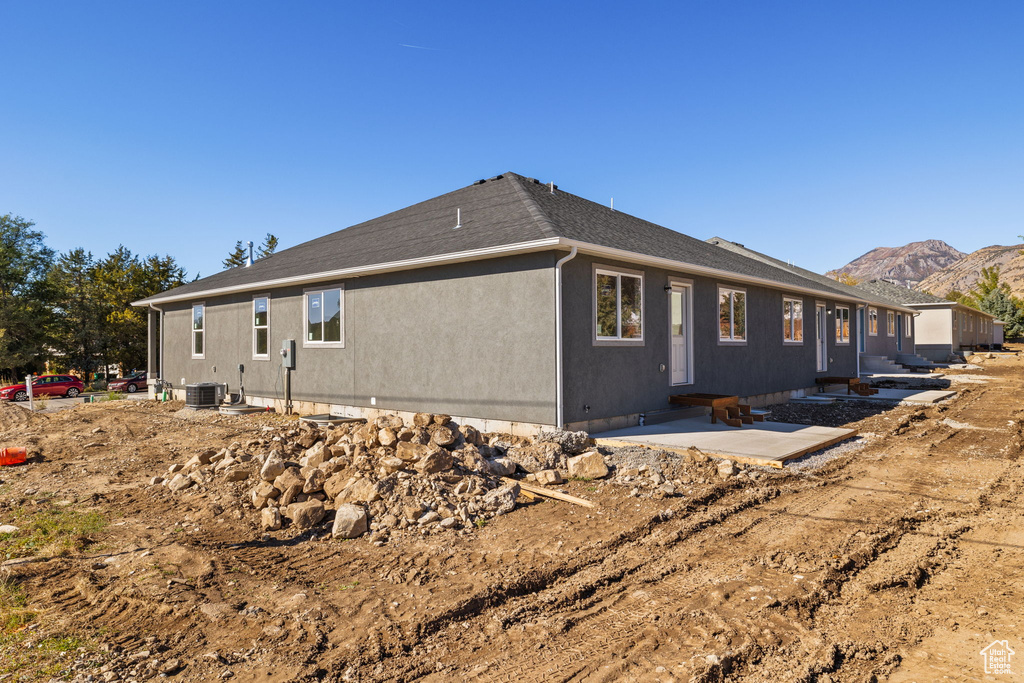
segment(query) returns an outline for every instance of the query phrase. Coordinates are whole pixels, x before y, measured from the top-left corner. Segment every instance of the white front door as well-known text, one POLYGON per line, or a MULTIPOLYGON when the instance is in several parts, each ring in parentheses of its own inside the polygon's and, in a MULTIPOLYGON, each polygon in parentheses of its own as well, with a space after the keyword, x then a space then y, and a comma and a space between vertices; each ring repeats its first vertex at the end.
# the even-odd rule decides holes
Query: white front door
POLYGON ((669 301, 671 385, 691 383, 690 369, 691 347, 691 297, 692 287, 688 285, 672 283, 669 301))
POLYGON ((816 307, 817 352, 817 372, 823 372, 827 371, 828 364, 827 345, 827 324, 826 305, 818 303, 816 307))

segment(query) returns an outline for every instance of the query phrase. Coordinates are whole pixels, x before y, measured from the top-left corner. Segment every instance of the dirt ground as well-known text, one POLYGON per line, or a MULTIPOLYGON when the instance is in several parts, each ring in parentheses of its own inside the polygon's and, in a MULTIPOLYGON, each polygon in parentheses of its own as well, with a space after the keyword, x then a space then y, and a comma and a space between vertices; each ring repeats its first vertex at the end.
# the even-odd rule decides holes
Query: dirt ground
POLYGON ((244 484, 173 493, 148 481, 202 448, 222 448, 289 419, 278 415, 183 417, 180 405, 130 401, 85 405, 54 414, 30 414, 20 406, 0 405, 0 446, 27 445, 33 458, 24 466, 0 467, 0 522, 21 528, 0 538, 0 680, 140 680, 158 675, 184 681, 454 681, 938 681, 1016 680, 984 673, 981 648, 1003 638, 1024 657, 1020 638, 1024 589, 1023 360, 1001 355, 974 371, 988 380, 956 384, 957 397, 938 405, 883 408, 867 405, 837 406, 790 406, 777 411, 790 419, 858 428, 861 447, 841 449, 819 467, 750 471, 724 479, 672 470, 681 483, 675 496, 614 482, 573 481, 558 488, 598 504, 594 510, 554 501, 529 502, 477 529, 339 541, 321 533, 263 535, 255 511, 243 504, 244 484))

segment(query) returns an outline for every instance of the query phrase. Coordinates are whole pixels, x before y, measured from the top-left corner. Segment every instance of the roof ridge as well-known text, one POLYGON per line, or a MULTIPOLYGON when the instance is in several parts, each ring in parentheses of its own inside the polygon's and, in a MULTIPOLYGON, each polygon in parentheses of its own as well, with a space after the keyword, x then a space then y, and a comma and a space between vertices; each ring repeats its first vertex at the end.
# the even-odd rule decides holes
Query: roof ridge
POLYGON ((510 179, 517 195, 520 199, 535 222, 542 231, 548 237, 561 237, 551 218, 547 215, 537 202, 526 190, 520 183, 526 178, 513 172, 503 174, 510 179))

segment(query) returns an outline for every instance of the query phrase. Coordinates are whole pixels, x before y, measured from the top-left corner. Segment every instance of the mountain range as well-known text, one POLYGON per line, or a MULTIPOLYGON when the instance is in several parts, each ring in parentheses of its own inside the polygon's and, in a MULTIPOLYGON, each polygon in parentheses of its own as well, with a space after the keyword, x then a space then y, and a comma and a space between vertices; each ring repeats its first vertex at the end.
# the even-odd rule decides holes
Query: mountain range
POLYGON ((1001 280, 1009 285, 1014 295, 1024 299, 1024 244, 1006 246, 996 245, 983 248, 968 254, 963 253, 941 240, 926 240, 899 247, 881 247, 874 249, 843 266, 827 273, 832 278, 844 273, 858 280, 885 279, 917 290, 930 292, 938 296, 945 296, 951 289, 966 293, 974 286, 983 267, 1000 266, 1001 280))

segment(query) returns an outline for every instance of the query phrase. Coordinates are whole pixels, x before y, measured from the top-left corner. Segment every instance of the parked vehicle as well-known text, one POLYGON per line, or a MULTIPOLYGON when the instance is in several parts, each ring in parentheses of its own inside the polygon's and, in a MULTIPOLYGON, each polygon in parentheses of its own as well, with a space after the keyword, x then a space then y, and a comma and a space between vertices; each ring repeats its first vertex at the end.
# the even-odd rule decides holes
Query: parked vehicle
POLYGON ((108 390, 121 392, 134 393, 141 389, 147 388, 147 376, 146 372, 136 372, 126 377, 114 379, 109 382, 107 386, 108 390))
MULTIPOLYGON (((84 389, 83 383, 79 378, 69 375, 42 375, 33 379, 32 388, 33 396, 59 396, 73 398, 79 395, 84 389)), ((17 384, 0 388, 0 400, 23 401, 29 399, 25 384, 17 384)))

